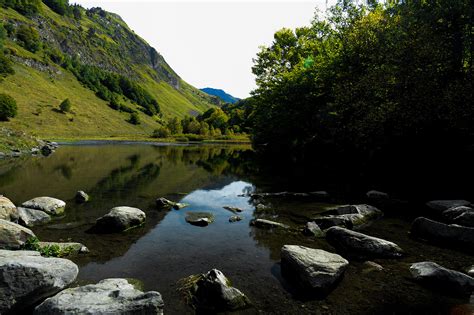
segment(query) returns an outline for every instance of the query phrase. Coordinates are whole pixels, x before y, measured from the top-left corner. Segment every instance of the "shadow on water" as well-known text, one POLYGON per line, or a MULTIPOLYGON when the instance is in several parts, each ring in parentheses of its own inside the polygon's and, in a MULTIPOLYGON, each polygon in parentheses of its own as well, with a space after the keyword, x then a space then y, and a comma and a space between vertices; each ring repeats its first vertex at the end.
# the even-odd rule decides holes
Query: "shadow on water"
POLYGON ((113 144, 98 145, 91 143, 77 146, 62 146, 52 156, 0 161, 0 192, 19 204, 36 196, 51 196, 67 201, 66 214, 46 225, 32 228, 39 238, 46 241, 78 241, 89 247, 90 254, 73 258, 80 267, 78 283, 94 282, 111 277, 136 278, 142 282, 146 290, 157 290, 164 296, 166 314, 192 313, 177 291, 177 281, 182 278, 216 268, 224 272, 236 287, 246 293, 256 307, 244 313, 297 314, 447 314, 458 305, 465 304, 466 300, 449 297, 412 283, 408 268, 412 262, 432 260, 452 269, 461 270, 472 263, 472 256, 455 250, 422 243, 409 237, 407 232, 415 213, 410 214, 413 209, 399 209, 408 215, 397 215, 398 208, 381 220, 364 229, 364 233, 396 242, 408 254, 400 260, 388 259, 375 261, 383 266, 384 271, 366 271, 362 262, 351 261, 343 279, 329 295, 323 298, 308 297, 280 274, 280 248, 286 244, 296 244, 335 252, 325 240, 304 236, 301 232, 303 225, 317 214, 338 203, 352 203, 361 201, 355 192, 379 187, 369 187, 370 180, 364 179, 359 182, 353 173, 334 177, 322 169, 319 177, 308 171, 292 173, 291 167, 269 168, 269 163, 258 163, 248 146, 196 145, 177 145, 113 144), (140 208, 146 213, 147 219, 144 225, 121 234, 89 234, 84 232, 92 227, 96 219, 106 213, 113 207, 123 205, 140 208), (249 193, 256 191, 285 191, 329 190, 336 198, 329 204, 306 199, 250 198, 249 193), (188 212, 210 212, 214 217, 214 222, 206 227, 191 226, 185 219, 188 212), (289 230, 250 228, 249 223, 252 218, 263 218, 283 223, 290 226, 289 230), (189 204, 186 208, 179 210, 157 210, 154 203, 158 196, 189 204), (74 197, 77 190, 85 190, 91 197, 91 202, 76 205, 74 197), (241 207, 242 221, 230 223, 228 218, 234 214, 223 206, 241 207), (350 185, 344 186, 344 179, 352 177, 350 185), (352 192, 341 198, 339 190, 352 192), (260 202, 266 206, 263 210, 256 207, 260 202))

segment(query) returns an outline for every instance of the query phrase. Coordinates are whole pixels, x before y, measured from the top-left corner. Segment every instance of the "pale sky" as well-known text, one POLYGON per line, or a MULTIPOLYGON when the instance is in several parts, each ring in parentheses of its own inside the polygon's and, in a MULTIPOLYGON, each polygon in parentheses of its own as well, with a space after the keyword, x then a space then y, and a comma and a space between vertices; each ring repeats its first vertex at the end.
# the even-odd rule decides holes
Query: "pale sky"
POLYGON ((182 0, 175 1, 151 0, 121 0, 117 1, 109 0, 70 0, 87 8, 99 6, 108 11, 119 14, 136 34, 143 38, 160 53, 181 78, 198 88, 210 87, 222 89, 236 97, 245 98, 255 87, 255 78, 251 72, 252 60, 256 55, 259 46, 271 44, 274 32, 284 27, 292 28, 309 25, 317 6, 324 12, 326 0, 271 1, 225 0, 216 1, 182 0))

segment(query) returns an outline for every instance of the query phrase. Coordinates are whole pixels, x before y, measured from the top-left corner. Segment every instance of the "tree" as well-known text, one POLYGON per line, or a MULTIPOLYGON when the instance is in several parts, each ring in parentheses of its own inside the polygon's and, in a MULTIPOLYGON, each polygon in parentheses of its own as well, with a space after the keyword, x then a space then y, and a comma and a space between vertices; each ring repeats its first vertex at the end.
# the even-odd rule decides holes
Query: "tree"
POLYGON ((141 123, 139 115, 135 112, 133 112, 132 114, 131 112, 128 122, 134 125, 139 125, 141 123))
POLYGON ((59 107, 60 107, 60 109, 63 113, 70 112, 72 106, 70 101, 67 97, 66 99, 62 101, 59 107))
POLYGON ((183 132, 183 128, 180 121, 177 117, 175 117, 168 121, 167 126, 168 130, 172 133, 170 134, 182 134, 183 132))
POLYGON ((55 12, 61 15, 64 15, 69 12, 69 5, 68 0, 43 0, 43 2, 55 12))
POLYGON ((8 121, 10 117, 11 118, 15 117, 17 114, 17 106, 16 102, 14 98, 6 94, 0 94, 0 121, 8 121))
POLYGON ((154 131, 152 136, 155 138, 168 138, 170 135, 171 134, 169 129, 168 128, 164 126, 161 126, 154 130, 154 131))

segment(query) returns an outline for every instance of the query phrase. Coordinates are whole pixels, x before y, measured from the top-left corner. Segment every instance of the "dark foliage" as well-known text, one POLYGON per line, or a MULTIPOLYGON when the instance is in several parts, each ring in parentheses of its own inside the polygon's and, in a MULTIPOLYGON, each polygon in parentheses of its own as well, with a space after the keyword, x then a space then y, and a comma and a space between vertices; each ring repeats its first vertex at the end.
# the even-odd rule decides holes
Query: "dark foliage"
POLYGON ((0 120, 2 121, 6 121, 10 118, 15 117, 17 114, 17 105, 15 99, 10 96, 6 94, 0 94, 0 120))

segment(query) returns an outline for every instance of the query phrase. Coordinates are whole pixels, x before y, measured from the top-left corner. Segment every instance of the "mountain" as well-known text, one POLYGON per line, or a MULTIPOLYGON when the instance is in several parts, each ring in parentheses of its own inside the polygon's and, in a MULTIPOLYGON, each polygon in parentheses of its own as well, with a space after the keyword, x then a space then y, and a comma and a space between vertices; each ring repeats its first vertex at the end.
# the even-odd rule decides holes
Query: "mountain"
POLYGON ((210 95, 215 96, 222 100, 224 102, 233 104, 240 100, 240 99, 233 96, 220 89, 208 88, 207 88, 200 89, 200 90, 210 95))
POLYGON ((165 119, 199 114, 215 106, 215 99, 190 85, 180 78, 159 53, 144 40, 134 33, 118 15, 105 11, 100 8, 85 9, 76 5, 70 5, 64 0, 0 0, 0 19, 1 23, 0 34, 4 52, 0 56, 0 74, 8 63, 13 71, 4 71, 0 84, 0 93, 7 93, 16 100, 19 114, 8 122, 0 122, 0 126, 28 131, 41 137, 50 138, 76 138, 148 136, 165 119), (68 98, 73 106, 69 112, 59 111, 59 103, 68 98), (137 113, 140 124, 129 123, 132 112, 137 113))

